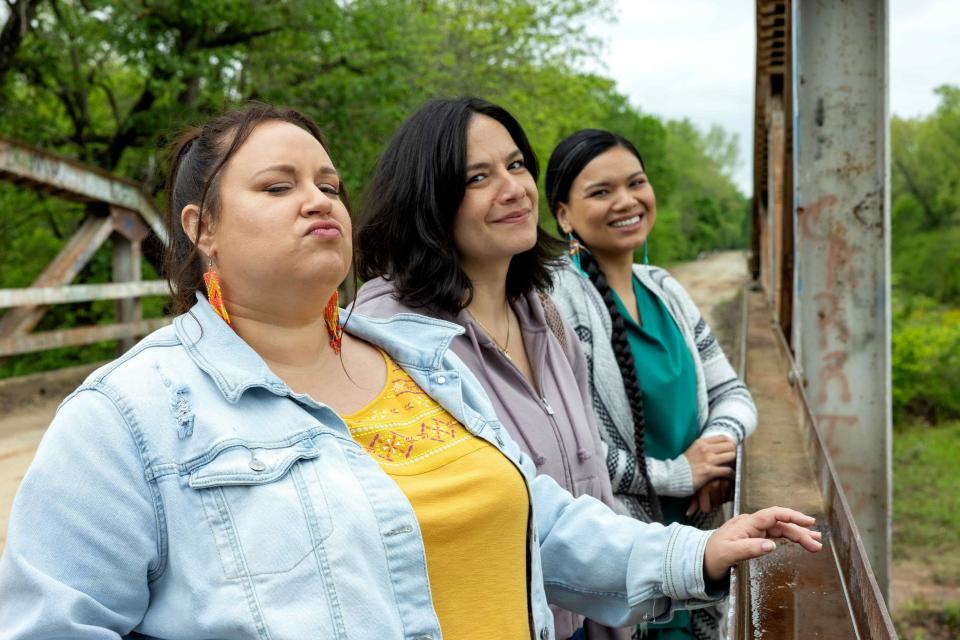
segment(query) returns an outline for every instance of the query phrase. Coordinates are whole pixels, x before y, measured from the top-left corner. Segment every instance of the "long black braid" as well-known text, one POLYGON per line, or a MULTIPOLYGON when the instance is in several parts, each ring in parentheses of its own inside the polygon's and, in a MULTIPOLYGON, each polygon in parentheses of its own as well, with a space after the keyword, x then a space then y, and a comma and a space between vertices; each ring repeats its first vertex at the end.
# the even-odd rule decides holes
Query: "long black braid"
POLYGON ((603 272, 587 250, 579 253, 581 267, 601 296, 608 310, 612 325, 611 344, 618 364, 633 418, 635 446, 637 467, 647 486, 647 494, 638 498, 655 521, 663 522, 661 506, 650 481, 646 463, 645 450, 645 423, 643 395, 638 382, 634 359, 628 342, 625 322, 617 307, 612 290, 603 272))

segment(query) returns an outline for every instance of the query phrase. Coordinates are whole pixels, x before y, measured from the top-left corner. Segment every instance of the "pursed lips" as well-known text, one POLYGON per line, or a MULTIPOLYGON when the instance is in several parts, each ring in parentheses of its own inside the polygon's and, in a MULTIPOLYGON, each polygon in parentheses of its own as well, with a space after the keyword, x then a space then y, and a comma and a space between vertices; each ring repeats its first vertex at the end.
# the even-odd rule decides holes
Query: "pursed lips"
POLYGON ((314 222, 309 226, 303 236, 334 237, 338 237, 342 235, 342 227, 336 221, 330 220, 314 222))

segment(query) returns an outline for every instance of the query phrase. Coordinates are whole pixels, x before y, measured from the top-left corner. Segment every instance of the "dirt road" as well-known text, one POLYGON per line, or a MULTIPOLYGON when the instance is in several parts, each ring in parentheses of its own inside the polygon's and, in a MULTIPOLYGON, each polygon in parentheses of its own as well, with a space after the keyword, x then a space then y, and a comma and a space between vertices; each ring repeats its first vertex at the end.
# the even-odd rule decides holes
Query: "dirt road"
POLYGON ((735 297, 739 290, 747 280, 748 274, 745 252, 737 251, 727 251, 712 254, 700 260, 683 263, 672 268, 671 272, 689 293, 699 308, 704 318, 711 327, 721 324, 715 312, 719 306, 735 297))

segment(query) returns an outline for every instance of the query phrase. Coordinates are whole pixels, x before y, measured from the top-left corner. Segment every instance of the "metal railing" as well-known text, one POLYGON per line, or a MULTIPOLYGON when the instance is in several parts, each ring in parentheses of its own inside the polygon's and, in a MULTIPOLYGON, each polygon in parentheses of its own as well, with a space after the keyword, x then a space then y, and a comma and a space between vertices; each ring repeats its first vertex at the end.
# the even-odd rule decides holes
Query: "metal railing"
POLYGON ((87 203, 101 203, 104 214, 88 213, 74 234, 28 288, 0 289, 0 310, 7 309, 0 321, 0 358, 59 347, 76 346, 107 340, 119 340, 121 349, 131 346, 135 337, 144 335, 169 322, 166 318, 143 319, 140 298, 146 296, 161 296, 169 293, 165 282, 142 282, 142 243, 151 232, 165 242, 166 236, 159 213, 151 199, 136 184, 75 160, 56 155, 23 143, 0 137, 0 179, 21 187, 73 201, 87 203), (50 305, 93 301, 115 299, 117 323, 38 332, 33 332, 50 305), (79 285, 70 284, 108 239, 112 240, 112 283, 79 285))

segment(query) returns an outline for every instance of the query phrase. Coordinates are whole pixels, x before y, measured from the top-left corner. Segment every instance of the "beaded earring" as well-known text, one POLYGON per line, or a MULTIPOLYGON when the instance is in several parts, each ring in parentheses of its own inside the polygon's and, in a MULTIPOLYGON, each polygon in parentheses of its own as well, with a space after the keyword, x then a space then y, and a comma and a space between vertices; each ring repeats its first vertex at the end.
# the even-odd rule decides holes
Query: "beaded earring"
POLYGON ((340 354, 341 350, 343 332, 342 327, 339 321, 339 296, 336 290, 329 300, 324 311, 324 317, 329 337, 329 344, 336 354, 340 354))
POLYGON ((208 270, 203 274, 203 278, 206 288, 208 301, 218 315, 229 325, 231 322, 227 311, 223 301, 222 292, 218 273, 214 266, 212 260, 208 264, 208 270))
POLYGON ((571 231, 567 233, 567 238, 569 249, 568 249, 573 263, 579 271, 582 271, 580 258, 580 254, 582 247, 578 240, 571 231))

